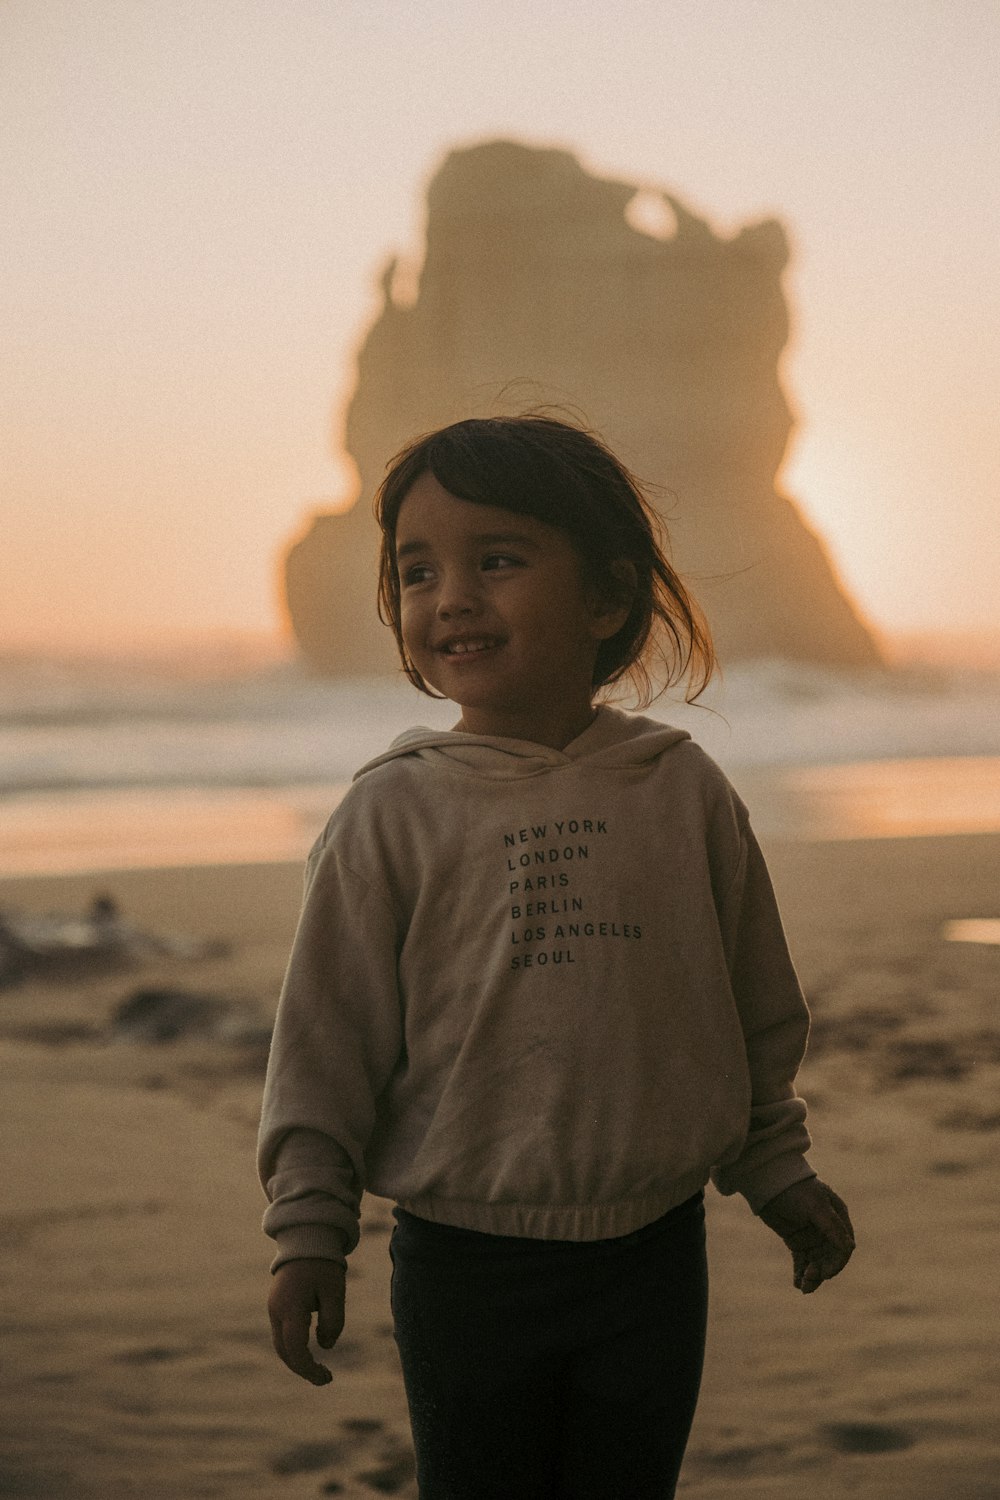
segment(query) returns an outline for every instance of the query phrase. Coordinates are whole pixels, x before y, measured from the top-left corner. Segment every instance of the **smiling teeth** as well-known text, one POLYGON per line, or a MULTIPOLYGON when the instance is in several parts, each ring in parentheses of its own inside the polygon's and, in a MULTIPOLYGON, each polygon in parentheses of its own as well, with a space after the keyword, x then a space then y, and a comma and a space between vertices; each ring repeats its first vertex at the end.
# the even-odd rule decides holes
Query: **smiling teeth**
POLYGON ((488 648, 495 643, 487 639, 481 639, 483 640, 456 642, 446 647, 447 654, 459 654, 488 648))

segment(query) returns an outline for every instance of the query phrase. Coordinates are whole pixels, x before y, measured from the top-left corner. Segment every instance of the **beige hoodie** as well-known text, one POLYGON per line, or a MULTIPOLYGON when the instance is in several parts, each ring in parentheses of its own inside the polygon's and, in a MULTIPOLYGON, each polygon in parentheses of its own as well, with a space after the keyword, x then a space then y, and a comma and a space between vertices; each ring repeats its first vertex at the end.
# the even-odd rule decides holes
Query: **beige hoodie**
POLYGON ((804 1105, 792 1086, 806 1043, 808 1020, 765 865, 742 803, 722 772, 685 732, 604 705, 588 728, 562 750, 513 739, 413 728, 362 769, 309 856, 304 903, 281 996, 266 1083, 259 1147, 260 1174, 270 1201, 263 1225, 280 1247, 274 1265, 302 1257, 340 1258, 357 1244, 359 1197, 366 1188, 427 1219, 496 1234, 586 1241, 631 1233, 699 1190, 711 1174, 722 1193, 742 1192, 755 1210, 792 1183, 811 1176, 804 1105))

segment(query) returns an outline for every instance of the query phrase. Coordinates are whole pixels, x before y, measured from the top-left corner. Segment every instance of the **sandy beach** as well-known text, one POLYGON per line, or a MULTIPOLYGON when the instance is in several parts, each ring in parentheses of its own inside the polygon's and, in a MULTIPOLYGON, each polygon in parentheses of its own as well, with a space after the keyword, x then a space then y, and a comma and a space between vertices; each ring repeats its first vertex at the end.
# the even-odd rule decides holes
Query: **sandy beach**
MULTIPOLYGON (((408 1427, 388 1309, 388 1204, 366 1199, 361 1243, 350 1264, 347 1331, 331 1357, 336 1380, 320 1391, 294 1379, 271 1354, 264 1308, 270 1247, 262 1235, 253 1148, 267 1031, 298 909, 302 868, 275 864, 13 879, 0 890, 0 910, 77 911, 106 889, 140 927, 226 941, 229 953, 200 959, 150 958, 129 968, 34 977, 0 990, 2 1319, 4 1353, 0 1378, 0 1496, 162 1499, 414 1495, 408 1427), (225 1003, 219 1026, 168 1043, 117 1033, 111 1022, 123 999, 149 988, 178 989, 225 1003)), ((1000 946, 945 941, 948 920, 999 916, 1000 835, 767 845, 797 964, 814 1014, 814 1035, 801 1083, 812 1110, 815 1166, 850 1202, 861 1247, 843 1277, 807 1299, 794 1292, 785 1250, 740 1202, 709 1193, 712 1306, 706 1378, 679 1493, 702 1499, 860 1496, 889 1500, 983 1500, 1000 1495, 995 1399, 1000 1363, 995 1291, 1000 1123, 1000 946)))

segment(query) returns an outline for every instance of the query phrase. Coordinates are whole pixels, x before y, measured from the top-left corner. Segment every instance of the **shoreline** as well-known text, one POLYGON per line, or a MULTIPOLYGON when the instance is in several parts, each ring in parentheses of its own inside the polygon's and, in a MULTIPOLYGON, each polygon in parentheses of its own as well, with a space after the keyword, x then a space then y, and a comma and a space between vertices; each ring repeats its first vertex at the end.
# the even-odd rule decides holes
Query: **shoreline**
MULTIPOLYGON (((0 882, 36 875, 107 874, 132 869, 301 862, 351 783, 333 781, 266 787, 184 787, 95 789, 36 794, 10 793, 0 799, 0 882)), ((961 757, 731 768, 730 779, 750 810, 752 824, 761 840, 802 842, 857 841, 1000 833, 1000 757, 961 757)))
MULTIPOLYGON (((94 881, 119 881, 128 885, 142 885, 147 877, 166 880, 186 875, 220 880, 228 872, 237 877, 256 871, 303 871, 309 847, 304 852, 281 857, 155 862, 122 866, 108 864, 76 869, 32 870, 0 873, 0 907, 4 891, 22 887, 27 891, 48 885, 54 887, 82 885, 94 881)), ((850 860, 862 851, 897 847, 908 852, 916 862, 922 850, 953 844, 957 848, 995 845, 1000 853, 1000 830, 984 828, 949 832, 918 832, 903 834, 857 835, 819 835, 806 833, 760 832, 758 836, 770 862, 775 859, 791 859, 795 850, 842 850, 844 860, 850 860)), ((1000 906, 1000 888, 998 884, 996 903, 1000 906)))

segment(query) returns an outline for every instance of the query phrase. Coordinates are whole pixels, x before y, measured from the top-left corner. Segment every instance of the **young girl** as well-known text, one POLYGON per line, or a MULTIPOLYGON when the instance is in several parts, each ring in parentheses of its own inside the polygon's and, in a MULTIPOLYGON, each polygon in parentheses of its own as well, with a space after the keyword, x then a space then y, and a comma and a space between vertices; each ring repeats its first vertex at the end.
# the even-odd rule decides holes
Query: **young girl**
POLYGON ((356 1244, 362 1190, 394 1199, 392 1310, 408 1399, 422 1500, 642 1500, 672 1496, 697 1399, 706 1327, 703 1187, 739 1193, 793 1251, 795 1285, 807 1294, 844 1267, 854 1247, 848 1210, 808 1165, 804 1102, 793 1091, 809 1024, 764 863, 742 803, 716 764, 683 732, 593 701, 600 690, 629 677, 650 698, 646 666, 659 643, 668 681, 686 678, 694 698, 715 667, 708 629, 657 542, 656 518, 630 474, 594 435, 539 412, 518 418, 462 421, 413 443, 394 460, 375 502, 382 533, 379 600, 411 682, 462 711, 451 731, 409 730, 361 770, 309 856, 305 897, 275 1028, 261 1125, 260 1172, 270 1201, 264 1228, 278 1243, 269 1308, 276 1352, 293 1371, 318 1386, 332 1377, 307 1348, 313 1313, 319 1345, 330 1348, 343 1328, 345 1258, 356 1244))

